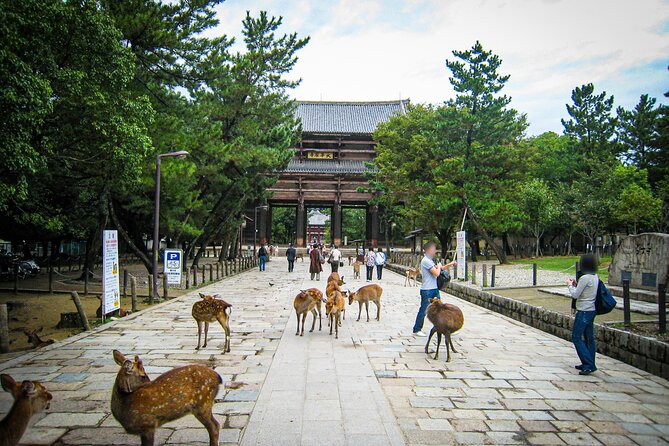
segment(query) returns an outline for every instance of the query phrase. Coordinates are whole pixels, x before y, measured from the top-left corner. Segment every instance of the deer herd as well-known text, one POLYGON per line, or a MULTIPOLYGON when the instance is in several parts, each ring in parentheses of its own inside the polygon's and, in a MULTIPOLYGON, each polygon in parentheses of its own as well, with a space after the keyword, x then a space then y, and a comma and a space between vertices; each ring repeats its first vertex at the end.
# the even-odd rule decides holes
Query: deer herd
MULTIPOLYGON (((222 382, 221 376, 209 367, 202 365, 190 365, 172 369, 152 380, 148 376, 139 357, 127 358, 119 350, 113 350, 112 355, 119 368, 111 393, 111 411, 114 417, 129 434, 140 436, 142 446, 153 446, 156 428, 191 413, 208 431, 210 446, 218 445, 220 426, 212 412, 214 403, 222 382)), ((296 336, 304 336, 306 318, 310 312, 313 318, 310 332, 314 332, 317 316, 320 332, 322 328, 321 311, 323 302, 330 332, 337 339, 346 311, 346 296, 350 305, 358 301, 359 313, 356 321, 360 321, 364 304, 369 323, 369 303, 373 302, 376 307, 376 320, 380 322, 382 287, 377 284, 371 284, 360 287, 357 291, 342 290, 341 286, 345 284, 343 276, 334 271, 327 279, 325 294, 316 288, 301 290, 294 298, 293 305, 297 320, 296 336)), ((12 395, 14 402, 8 414, 0 422, 0 446, 14 446, 18 444, 28 425, 32 415, 48 409, 53 395, 38 381, 24 380, 18 384, 10 375, 2 374, 0 380, 3 389, 12 395)), ((197 324, 198 336, 197 349, 206 348, 209 324, 216 321, 224 328, 225 342, 221 353, 230 352, 231 333, 229 324, 232 306, 218 295, 207 295, 200 293, 200 299, 192 305, 192 315, 197 324), (204 343, 201 338, 204 327, 204 343)), ((435 297, 427 308, 426 316, 433 323, 425 348, 425 353, 429 354, 429 345, 433 335, 437 333, 437 347, 434 359, 438 359, 442 335, 447 349, 447 362, 450 362, 450 351, 456 352, 450 336, 464 325, 464 315, 457 306, 442 302, 435 297)), ((36 349, 52 344, 53 340, 42 340, 39 336, 40 329, 34 330, 23 329, 30 342, 36 349)), ((411 268, 406 271, 405 286, 413 280, 415 285, 418 268, 411 268)))

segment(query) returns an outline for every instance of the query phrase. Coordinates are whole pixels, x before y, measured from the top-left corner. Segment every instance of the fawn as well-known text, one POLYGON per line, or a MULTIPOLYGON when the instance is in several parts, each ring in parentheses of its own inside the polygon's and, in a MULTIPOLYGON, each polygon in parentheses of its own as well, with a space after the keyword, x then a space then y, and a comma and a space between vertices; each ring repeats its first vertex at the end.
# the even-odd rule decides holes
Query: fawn
POLYGON ((330 333, 328 334, 332 335, 333 324, 334 325, 335 331, 335 339, 338 339, 338 329, 341 324, 341 315, 345 308, 345 303, 343 295, 339 289, 335 289, 332 293, 328 298, 326 304, 326 313, 329 317, 330 333))
POLYGON ((313 316, 313 320, 311 330, 308 332, 313 332, 315 327, 316 316, 318 313, 319 323, 319 331, 322 330, 321 311, 321 304, 323 299, 323 295, 321 291, 315 288, 311 288, 306 290, 302 290, 296 296, 293 303, 297 317, 297 330, 296 335, 304 336, 304 327, 307 314, 311 312, 313 316), (302 330, 300 334, 300 316, 302 316, 302 330))
POLYGON ((427 317, 434 325, 429 334, 425 348, 425 354, 429 353, 428 349, 430 341, 434 333, 437 332, 437 347, 434 359, 438 359, 439 353, 439 347, 443 333, 444 337, 444 341, 447 349, 447 362, 450 362, 450 349, 457 353, 453 345, 451 334, 461 329, 464 323, 464 316, 461 310, 457 306, 447 303, 443 303, 437 298, 433 298, 426 311, 427 317))
POLYGON ((9 412, 0 423, 0 446, 13 446, 17 445, 28 427, 29 421, 33 414, 40 412, 49 408, 50 403, 52 396, 40 382, 36 381, 23 381, 19 384, 9 375, 3 373, 0 377, 0 382, 4 390, 12 394, 14 402, 9 412))
POLYGON ((411 268, 411 267, 406 269, 406 274, 404 286, 407 287, 407 281, 410 287, 411 285, 411 281, 413 278, 414 285, 412 286, 417 286, 417 277, 419 270, 418 268, 411 268))
POLYGON ((357 292, 347 291, 350 306, 356 300, 359 304, 359 314, 357 320, 358 322, 360 319, 363 303, 365 305, 367 316, 367 322, 369 322, 369 302, 372 301, 377 305, 377 321, 380 320, 380 308, 381 304, 380 302, 383 289, 377 284, 371 284, 359 288, 357 292))
POLYGON ((218 446, 220 425, 213 416, 212 408, 222 380, 220 376, 210 368, 200 365, 190 365, 173 369, 161 375, 152 382, 148 376, 139 357, 135 356, 134 361, 127 359, 119 350, 113 350, 113 358, 120 367, 113 388, 111 402, 111 411, 115 418, 129 434, 140 435, 142 446, 153 446, 155 430, 162 425, 191 413, 199 420, 208 431, 210 446, 218 446))
POLYGON ((218 321, 225 332, 225 345, 222 353, 230 352, 230 334, 229 321, 230 313, 226 310, 231 309, 232 305, 221 299, 219 294, 211 295, 207 295, 200 293, 201 300, 193 304, 192 311, 192 315, 197 322, 198 330, 198 344, 196 349, 200 349, 202 326, 204 321, 204 341, 203 348, 206 348, 209 324, 211 322, 218 321))
POLYGON ((356 260, 357 261, 353 262, 353 269, 354 279, 360 279, 360 268, 362 264, 362 263, 356 260))
POLYGON ((28 338, 28 342, 32 344, 34 348, 40 348, 54 343, 56 341, 52 339, 45 340, 41 339, 38 334, 43 330, 43 327, 39 327, 39 328, 31 330, 27 329, 28 328, 23 328, 23 332, 28 338))
POLYGON ((337 282, 337 284, 341 286, 341 285, 345 284, 344 279, 344 275, 340 276, 338 272, 332 272, 328 277, 327 282, 328 284, 333 281, 337 282))
MULTIPOLYGON (((330 299, 334 292, 337 291, 341 292, 340 285, 344 283, 342 276, 341 280, 328 280, 326 288, 326 294, 327 298, 326 302, 330 299)), ((345 319, 345 307, 342 312, 342 319, 346 320, 345 319)), ((326 317, 330 316, 328 311, 327 313, 327 304, 326 306, 326 317)), ((328 317, 328 326, 330 326, 330 320, 328 317)), ((341 320, 339 320, 339 324, 341 327, 341 320)))

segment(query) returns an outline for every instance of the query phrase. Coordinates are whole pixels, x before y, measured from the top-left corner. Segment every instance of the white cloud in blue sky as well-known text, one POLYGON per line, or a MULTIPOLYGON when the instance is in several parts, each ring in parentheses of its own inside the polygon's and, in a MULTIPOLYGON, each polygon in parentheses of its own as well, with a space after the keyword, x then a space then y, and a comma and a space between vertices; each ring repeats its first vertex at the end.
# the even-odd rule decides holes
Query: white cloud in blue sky
POLYGON ((255 14, 261 10, 284 17, 283 31, 311 36, 311 41, 300 53, 294 76, 302 78, 302 83, 292 94, 296 99, 327 100, 383 100, 409 97, 413 102, 439 103, 453 96, 444 62, 453 49, 466 49, 478 40, 503 58, 502 72, 512 75, 505 92, 513 98, 512 106, 528 115, 530 135, 549 130, 562 132, 560 119, 566 115, 565 107, 573 87, 589 82, 615 96, 617 105, 632 107, 644 92, 667 104, 662 94, 669 89, 669 2, 664 0, 346 0, 320 1, 296 0, 228 0, 218 8, 219 26, 212 34, 238 35, 246 9, 255 14))

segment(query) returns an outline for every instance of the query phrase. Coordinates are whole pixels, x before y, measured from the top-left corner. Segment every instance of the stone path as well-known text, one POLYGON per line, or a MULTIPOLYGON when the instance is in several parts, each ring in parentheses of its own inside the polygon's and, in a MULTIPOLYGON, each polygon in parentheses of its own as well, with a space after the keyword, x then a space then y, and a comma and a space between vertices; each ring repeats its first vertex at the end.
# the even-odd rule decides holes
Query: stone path
MULTIPOLYGON (((237 390, 222 389, 214 409, 223 426, 221 444, 265 445, 278 444, 426 444, 669 445, 669 382, 612 359, 598 355, 598 373, 580 377, 572 367, 575 362, 573 347, 567 342, 444 294, 443 298, 462 307, 466 326, 453 338, 458 351, 447 364, 444 353, 437 362, 423 353, 425 338, 416 338, 409 333, 418 304, 418 288, 403 288, 404 278, 386 271, 381 321, 356 321, 358 309, 350 306, 338 340, 329 336, 325 319, 322 330, 296 337, 292 300, 298 289, 313 285, 306 277, 306 265, 298 262, 295 274, 284 273, 285 260, 272 260, 266 273, 248 272, 204 288, 209 292, 218 292, 232 303, 232 354, 221 355, 222 329, 212 326, 209 349, 195 352, 196 332, 189 308, 197 297, 191 294, 67 341, 0 363, 0 371, 22 379, 41 379, 55 396, 50 411, 35 416, 23 444, 139 444, 139 438, 126 435, 109 413, 110 391, 117 369, 111 357, 111 348, 118 348, 127 354, 140 354, 152 377, 172 367, 193 362, 212 365, 228 382, 244 383, 237 390)), ((206 433, 192 415, 160 428, 156 443, 196 445, 206 441, 206 433)), ((0 394, 0 412, 5 413, 11 405, 8 393, 0 394)), ((354 289, 364 283, 358 280, 348 284, 354 289)), ((345 266, 342 273, 349 275, 352 268, 345 266)))

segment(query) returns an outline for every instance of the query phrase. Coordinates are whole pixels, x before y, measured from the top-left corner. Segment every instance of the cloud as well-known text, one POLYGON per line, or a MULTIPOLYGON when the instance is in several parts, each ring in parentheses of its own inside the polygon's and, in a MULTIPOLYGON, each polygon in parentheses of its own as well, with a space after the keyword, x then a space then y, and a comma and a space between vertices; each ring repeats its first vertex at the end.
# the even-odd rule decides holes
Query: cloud
POLYGON ((629 106, 643 93, 659 96, 669 88, 669 73, 666 68, 669 51, 669 2, 661 0, 412 0, 347 0, 325 1, 285 0, 230 0, 221 6, 219 13, 222 23, 220 29, 230 34, 237 32, 246 9, 254 11, 265 9, 273 14, 284 16, 285 30, 311 36, 311 42, 299 55, 300 59, 293 74, 304 81, 292 94, 299 99, 347 100, 376 100, 409 97, 415 102, 439 103, 453 96, 444 62, 453 49, 468 49, 477 39, 503 58, 502 72, 512 75, 505 93, 513 97, 513 106, 526 113, 531 124, 530 134, 549 130, 561 131, 560 120, 573 87, 593 81, 600 90, 605 85, 609 94, 615 94, 618 103, 629 106))

